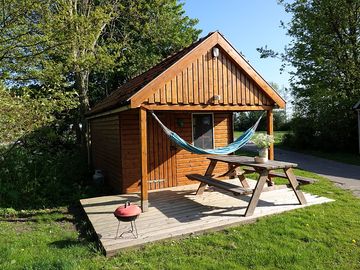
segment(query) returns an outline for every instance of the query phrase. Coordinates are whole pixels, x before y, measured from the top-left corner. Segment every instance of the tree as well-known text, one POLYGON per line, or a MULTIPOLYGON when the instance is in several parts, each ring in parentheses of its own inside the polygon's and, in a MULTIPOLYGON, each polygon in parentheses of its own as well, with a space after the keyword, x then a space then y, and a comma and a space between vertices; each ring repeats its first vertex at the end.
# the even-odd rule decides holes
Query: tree
POLYGON ((184 14, 183 5, 176 0, 139 0, 137 1, 127 1, 123 3, 121 15, 116 18, 106 31, 102 38, 101 42, 106 44, 110 42, 120 43, 125 41, 122 50, 122 62, 112 69, 103 69, 92 73, 91 78, 91 89, 92 93, 91 98, 93 104, 108 95, 119 85, 152 67, 163 59, 196 41, 201 31, 196 29, 197 19, 191 19, 184 14))
POLYGON ((94 0, 52 0, 34 1, 34 5, 27 5, 27 1, 18 2, 14 12, 10 1, 3 0, 3 9, 11 11, 14 16, 30 8, 29 14, 22 19, 16 21, 12 27, 7 27, 9 37, 14 36, 22 37, 14 40, 14 47, 19 49, 15 58, 15 54, 8 54, 9 64, 3 66, 3 73, 7 73, 8 85, 36 85, 40 91, 48 88, 63 91, 74 89, 79 97, 79 119, 82 125, 82 142, 85 143, 86 122, 85 115, 89 108, 90 98, 99 99, 109 93, 102 85, 106 85, 111 89, 157 62, 165 56, 193 42, 197 37, 200 31, 193 29, 197 21, 184 16, 182 4, 178 4, 176 0, 127 1, 111 0, 98 1, 94 0), (41 43, 33 44, 33 32, 37 38, 41 43), (22 64, 15 59, 29 59, 26 63, 22 64), (20 29, 19 34, 13 34, 20 29))
POLYGON ((36 130, 37 129, 49 124, 53 123, 55 118, 60 118, 59 113, 67 114, 78 106, 78 100, 73 92, 63 92, 52 90, 51 99, 50 100, 47 96, 34 98, 33 99, 31 89, 23 89, 21 97, 10 92, 0 85, 0 128, 0 143, 11 143, 18 140, 21 137, 36 130))
POLYGON ((288 24, 283 24, 292 40, 285 50, 283 54, 276 53, 266 48, 259 49, 263 57, 271 56, 280 57, 294 68, 291 84, 295 100, 295 126, 296 141, 299 146, 307 146, 328 149, 352 149, 350 145, 354 145, 356 137, 355 114, 351 110, 351 106, 356 103, 360 96, 360 1, 356 0, 296 0, 291 2, 279 1, 285 8, 286 12, 291 13, 293 17, 288 24))

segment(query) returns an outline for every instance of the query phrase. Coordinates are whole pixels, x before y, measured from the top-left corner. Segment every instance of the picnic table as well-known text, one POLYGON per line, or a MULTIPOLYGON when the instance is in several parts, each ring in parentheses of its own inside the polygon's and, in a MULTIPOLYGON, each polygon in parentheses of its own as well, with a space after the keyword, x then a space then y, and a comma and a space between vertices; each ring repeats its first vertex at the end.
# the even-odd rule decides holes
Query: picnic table
POLYGON ((252 194, 252 195, 245 213, 245 216, 252 216, 256 207, 261 193, 263 192, 265 183, 268 181, 271 186, 271 176, 275 174, 271 171, 282 169, 284 173, 284 178, 288 180, 289 184, 296 196, 300 204, 306 204, 306 200, 302 192, 298 189, 299 184, 293 172, 292 168, 297 167, 298 164, 272 160, 265 163, 255 163, 254 158, 243 156, 209 156, 210 163, 204 175, 196 174, 190 174, 186 176, 190 179, 200 181, 200 184, 196 193, 198 195, 202 195, 207 185, 213 186, 231 192, 235 195, 241 195, 252 194), (229 167, 229 170, 220 176, 234 175, 235 174, 239 179, 241 186, 235 185, 212 177, 214 170, 218 162, 228 163, 229 167), (245 174, 250 171, 258 173, 259 175, 255 188, 251 189, 246 179, 245 174), (244 170, 240 169, 245 166, 244 170))

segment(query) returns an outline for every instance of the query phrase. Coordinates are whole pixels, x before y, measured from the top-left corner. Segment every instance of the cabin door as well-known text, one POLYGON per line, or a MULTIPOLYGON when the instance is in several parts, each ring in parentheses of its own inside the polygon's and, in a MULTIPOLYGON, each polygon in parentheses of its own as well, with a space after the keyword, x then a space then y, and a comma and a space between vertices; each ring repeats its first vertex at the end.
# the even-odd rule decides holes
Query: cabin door
MULTIPOLYGON (((148 117, 148 178, 149 190, 154 190, 169 187, 177 186, 176 171, 176 148, 163 131, 158 123, 150 114, 148 117)), ((156 114, 161 121, 171 130, 175 130, 175 119, 171 113, 162 113, 156 112, 156 114)))

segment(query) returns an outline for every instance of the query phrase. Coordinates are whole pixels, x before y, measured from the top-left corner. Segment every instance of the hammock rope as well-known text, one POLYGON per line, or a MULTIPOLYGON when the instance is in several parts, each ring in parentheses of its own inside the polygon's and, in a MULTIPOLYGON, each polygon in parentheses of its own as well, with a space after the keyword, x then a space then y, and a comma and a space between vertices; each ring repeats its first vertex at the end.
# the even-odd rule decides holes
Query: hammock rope
POLYGON ((225 155, 232 153, 236 151, 245 145, 251 138, 254 134, 263 115, 263 113, 259 118, 254 125, 247 130, 239 137, 235 141, 224 147, 220 147, 215 149, 203 149, 195 146, 187 142, 183 139, 176 133, 171 130, 165 126, 155 114, 153 111, 150 111, 155 120, 157 121, 165 133, 169 138, 173 142, 180 147, 188 151, 196 154, 225 155))

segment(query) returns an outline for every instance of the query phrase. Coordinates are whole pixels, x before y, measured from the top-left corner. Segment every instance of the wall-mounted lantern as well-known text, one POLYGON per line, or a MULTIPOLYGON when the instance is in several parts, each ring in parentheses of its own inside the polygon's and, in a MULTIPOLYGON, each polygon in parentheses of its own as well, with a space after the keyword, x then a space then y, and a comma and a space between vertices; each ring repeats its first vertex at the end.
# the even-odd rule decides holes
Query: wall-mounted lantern
POLYGON ((215 47, 213 47, 212 52, 213 57, 216 58, 219 56, 219 48, 215 47))

